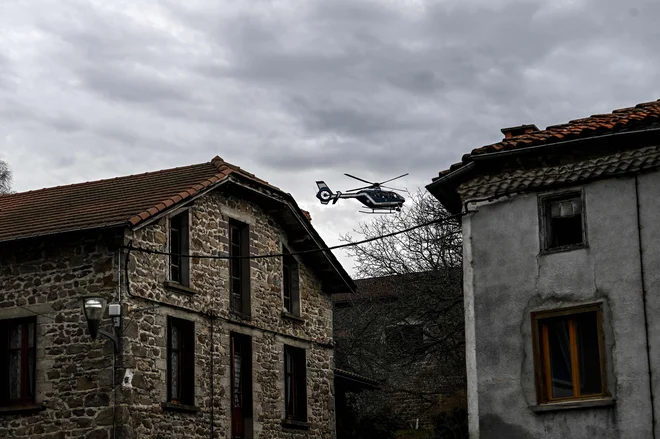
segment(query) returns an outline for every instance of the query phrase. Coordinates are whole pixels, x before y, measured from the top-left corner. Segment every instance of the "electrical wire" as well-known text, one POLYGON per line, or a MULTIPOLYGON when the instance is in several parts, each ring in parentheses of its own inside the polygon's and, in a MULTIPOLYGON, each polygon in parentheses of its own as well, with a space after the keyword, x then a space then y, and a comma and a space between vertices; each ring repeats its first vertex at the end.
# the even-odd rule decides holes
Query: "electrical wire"
POLYGON ((387 238, 412 231, 420 228, 458 218, 473 212, 468 212, 449 215, 433 220, 400 230, 382 235, 358 241, 327 247, 303 250, 287 253, 274 253, 258 255, 233 256, 225 255, 212 255, 190 254, 175 253, 150 249, 129 244, 121 247, 130 251, 159 255, 163 255, 175 257, 183 257, 203 259, 216 259, 229 260, 252 259, 280 258, 285 256, 309 254, 345 248, 359 245, 387 238))

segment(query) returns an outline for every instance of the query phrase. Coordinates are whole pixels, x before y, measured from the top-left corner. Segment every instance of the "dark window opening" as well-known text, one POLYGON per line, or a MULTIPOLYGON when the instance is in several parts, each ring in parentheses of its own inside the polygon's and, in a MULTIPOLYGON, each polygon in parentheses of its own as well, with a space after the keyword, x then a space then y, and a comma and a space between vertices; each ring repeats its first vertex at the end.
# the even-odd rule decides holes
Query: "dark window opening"
POLYGON ((251 337, 235 333, 231 333, 231 423, 232 439, 248 439, 252 437, 252 370, 251 347, 251 337))
POLYGON ((283 280, 282 284, 283 288, 283 305, 286 312, 300 316, 299 286, 299 270, 297 261, 294 256, 290 254, 289 250, 283 246, 282 251, 284 255, 282 259, 282 272, 283 280))
POLYGON ((167 377, 168 391, 168 402, 177 403, 187 405, 194 405, 194 360, 195 356, 194 351, 195 338, 194 329, 194 322, 171 317, 168 317, 168 361, 167 365, 168 371, 167 377))
POLYGON ((305 354, 305 350, 289 346, 285 346, 284 350, 285 358, 285 419, 303 422, 307 421, 306 365, 305 354))
POLYGON ((0 332, 1 336, 0 349, 1 362, 0 369, 0 381, 2 385, 0 389, 0 406, 28 404, 35 402, 36 338, 36 317, 29 318, 15 319, 0 321, 0 332))
POLYGON ((582 309, 539 313, 532 315, 536 333, 535 342, 537 354, 537 388, 539 392, 539 401, 544 402, 606 395, 604 358, 599 306, 593 306, 582 309))
POLYGON ((582 199, 580 195, 571 194, 570 196, 559 198, 551 198, 544 201, 545 243, 545 248, 550 249, 571 246, 580 245, 584 243, 584 235, 583 204, 582 199))
MULTIPOLYGON (((250 304, 249 300, 250 292, 250 261, 247 257, 242 259, 230 259, 229 263, 230 275, 230 295, 231 309, 246 315, 250 315, 250 304)), ((249 225, 230 219, 229 226, 229 256, 232 258, 240 258, 249 256, 249 225)))
POLYGON ((188 210, 170 218, 170 227, 169 231, 170 247, 170 280, 189 287, 189 257, 187 255, 189 251, 189 244, 188 210))

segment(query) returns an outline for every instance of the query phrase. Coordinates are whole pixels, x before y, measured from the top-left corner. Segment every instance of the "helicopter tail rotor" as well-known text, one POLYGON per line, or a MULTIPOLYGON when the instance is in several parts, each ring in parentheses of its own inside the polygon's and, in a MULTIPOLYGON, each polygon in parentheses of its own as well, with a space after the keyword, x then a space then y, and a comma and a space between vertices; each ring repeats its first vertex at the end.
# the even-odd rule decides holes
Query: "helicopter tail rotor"
POLYGON ((334 195, 330 189, 325 182, 321 181, 316 182, 318 189, 316 196, 322 204, 327 205, 334 195))

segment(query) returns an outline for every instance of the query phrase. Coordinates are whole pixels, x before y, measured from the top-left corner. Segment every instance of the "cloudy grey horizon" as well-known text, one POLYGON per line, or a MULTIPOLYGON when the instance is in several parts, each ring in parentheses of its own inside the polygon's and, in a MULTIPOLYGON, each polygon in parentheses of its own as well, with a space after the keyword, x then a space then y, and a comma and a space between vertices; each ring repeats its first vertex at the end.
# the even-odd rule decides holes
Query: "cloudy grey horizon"
MULTIPOLYGON (((359 202, 345 199, 333 206, 321 206, 315 198, 315 180, 325 180, 332 189, 347 190, 361 184, 342 175, 346 172, 376 182, 407 172, 411 173, 395 184, 414 191, 473 148, 500 141, 502 127, 535 123, 539 128, 660 98, 660 29, 655 22, 660 15, 660 2, 600 0, 424 0, 188 1, 6 0, 0 3, 0 159, 8 162, 14 174, 13 190, 22 191, 207 162, 218 155, 292 194, 302 208, 310 211, 316 228, 329 246, 369 217, 361 214, 359 202)), ((351 260, 337 252, 346 269, 353 273, 351 260)))

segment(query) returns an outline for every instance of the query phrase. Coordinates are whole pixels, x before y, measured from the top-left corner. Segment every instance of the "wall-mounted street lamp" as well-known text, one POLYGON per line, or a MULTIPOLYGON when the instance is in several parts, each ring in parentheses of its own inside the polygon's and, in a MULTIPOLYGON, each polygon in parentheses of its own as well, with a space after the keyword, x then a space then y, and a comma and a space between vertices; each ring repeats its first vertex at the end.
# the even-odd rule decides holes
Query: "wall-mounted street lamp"
POLYGON ((115 354, 118 350, 118 339, 114 329, 114 328, 120 325, 121 308, 121 304, 110 304, 108 315, 113 318, 114 323, 113 332, 108 332, 100 329, 100 324, 104 314, 107 304, 107 300, 101 297, 84 297, 82 300, 82 309, 88 324, 89 331, 92 339, 96 339, 99 333, 113 341, 115 354))

